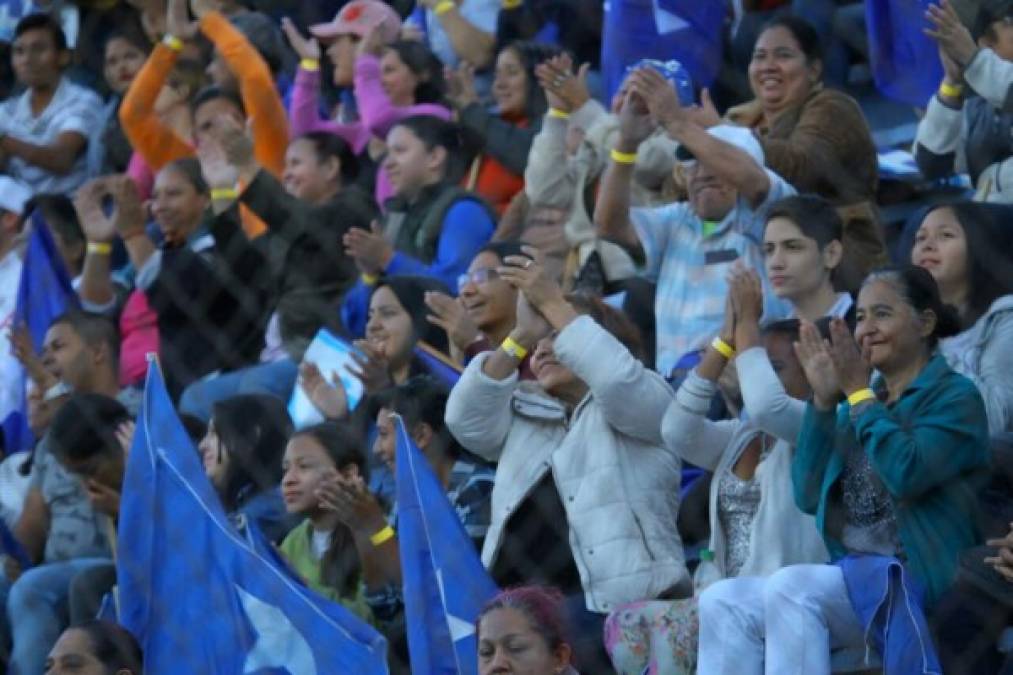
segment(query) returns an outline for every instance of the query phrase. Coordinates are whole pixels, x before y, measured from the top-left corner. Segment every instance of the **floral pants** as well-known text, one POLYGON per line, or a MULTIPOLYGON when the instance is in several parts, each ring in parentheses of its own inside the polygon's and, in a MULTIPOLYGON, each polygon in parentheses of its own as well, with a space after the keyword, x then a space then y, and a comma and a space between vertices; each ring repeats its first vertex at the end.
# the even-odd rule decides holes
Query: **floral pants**
POLYGON ((693 675, 696 671, 699 627, 698 614, 698 597, 672 601, 641 601, 622 606, 608 616, 605 625, 605 645, 616 671, 622 675, 693 675))

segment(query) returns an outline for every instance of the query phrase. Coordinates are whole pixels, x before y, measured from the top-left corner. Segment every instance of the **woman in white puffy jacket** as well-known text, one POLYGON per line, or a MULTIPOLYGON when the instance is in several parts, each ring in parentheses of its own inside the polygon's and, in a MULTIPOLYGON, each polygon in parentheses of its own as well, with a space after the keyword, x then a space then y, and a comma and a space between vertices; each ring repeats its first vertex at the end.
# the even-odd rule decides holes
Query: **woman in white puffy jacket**
POLYGON ((498 465, 492 497, 492 517, 482 554, 483 562, 501 587, 537 581, 558 587, 565 595, 581 672, 607 672, 610 668, 601 640, 604 615, 621 604, 643 598, 684 597, 692 591, 676 526, 681 468, 679 457, 663 443, 660 421, 675 395, 660 375, 646 369, 624 344, 636 343, 636 330, 621 314, 597 300, 564 295, 557 284, 546 277, 535 250, 525 246, 528 256, 507 257, 498 275, 521 291, 516 328, 497 350, 480 355, 471 362, 451 394, 446 411, 447 426, 465 448, 498 465), (534 350, 531 363, 538 384, 518 381, 517 366, 528 350, 534 350))
MULTIPOLYGON (((710 491, 710 547, 720 577, 766 576, 789 564, 826 562, 830 559, 812 517, 801 512, 793 501, 791 466, 793 447, 801 425, 810 387, 792 348, 798 337, 799 321, 792 319, 769 324, 761 332, 762 292, 758 274, 738 268, 732 274, 725 325, 697 368, 684 381, 664 418, 662 430, 665 440, 683 459, 714 473, 710 491), (737 371, 747 420, 708 421, 706 415, 718 387, 717 380, 733 357, 737 371)), ((661 673, 681 675, 695 674, 698 630, 697 597, 682 600, 637 602, 620 608, 610 615, 606 624, 606 645, 616 669, 620 674, 661 673)))

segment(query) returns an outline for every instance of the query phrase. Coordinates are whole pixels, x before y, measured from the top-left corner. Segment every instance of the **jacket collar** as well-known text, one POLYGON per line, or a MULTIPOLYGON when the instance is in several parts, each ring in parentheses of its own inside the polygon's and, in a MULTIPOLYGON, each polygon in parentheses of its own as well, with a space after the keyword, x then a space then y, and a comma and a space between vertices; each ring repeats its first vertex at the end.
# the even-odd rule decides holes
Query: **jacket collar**
POLYGON ((444 181, 423 187, 416 198, 410 201, 402 197, 396 196, 389 198, 385 203, 385 209, 389 212, 406 212, 422 208, 433 202, 450 184, 444 181))
MULTIPOLYGON (((916 377, 902 393, 898 400, 913 394, 922 389, 932 387, 951 370, 942 354, 937 349, 916 377)), ((882 376, 878 376, 873 385, 874 390, 881 398, 886 396, 886 385, 882 376)))

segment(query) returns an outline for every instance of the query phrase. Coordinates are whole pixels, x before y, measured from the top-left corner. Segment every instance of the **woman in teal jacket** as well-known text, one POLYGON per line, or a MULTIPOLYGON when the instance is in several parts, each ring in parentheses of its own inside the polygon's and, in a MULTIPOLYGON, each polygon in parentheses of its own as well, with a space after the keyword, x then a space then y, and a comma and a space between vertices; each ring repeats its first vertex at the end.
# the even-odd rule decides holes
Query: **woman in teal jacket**
POLYGON ((805 324, 796 350, 815 394, 806 412, 793 463, 794 500, 803 511, 813 514, 835 565, 798 565, 785 568, 765 580, 734 579, 714 585, 700 598, 700 673, 831 673, 831 651, 843 648, 866 648, 866 637, 881 656, 887 673, 939 672, 920 606, 932 604, 952 582, 960 552, 977 543, 976 492, 989 462, 987 421, 983 401, 972 382, 951 370, 936 349, 938 340, 960 330, 955 311, 941 302, 935 281, 925 270, 911 266, 875 272, 866 279, 859 295, 854 340, 841 320, 832 322, 832 342, 824 342, 811 324, 805 324), (878 373, 869 387, 871 369, 878 373))

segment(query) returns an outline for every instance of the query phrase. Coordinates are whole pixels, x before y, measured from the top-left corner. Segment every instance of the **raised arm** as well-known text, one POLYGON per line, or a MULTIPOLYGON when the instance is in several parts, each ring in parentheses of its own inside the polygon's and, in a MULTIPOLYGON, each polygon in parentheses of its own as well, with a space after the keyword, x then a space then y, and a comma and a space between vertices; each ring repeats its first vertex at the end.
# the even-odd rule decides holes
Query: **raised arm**
POLYGON ((469 20, 456 2, 452 5, 444 5, 444 0, 419 0, 419 4, 433 12, 448 37, 455 52, 460 60, 469 62, 479 68, 483 68, 491 64, 494 57, 496 20, 499 4, 498 0, 481 0, 477 4, 482 6, 475 8, 481 13, 480 22, 469 20))
POLYGON ((644 99, 637 93, 630 90, 620 110, 619 136, 600 187, 594 218, 599 236, 622 246, 632 253, 634 258, 641 261, 645 258, 644 249, 630 220, 630 197, 636 154, 641 143, 648 138, 655 128, 644 99))
POLYGON ((532 120, 532 126, 522 127, 510 123, 498 116, 491 113, 480 104, 476 102, 465 107, 458 112, 459 121, 485 138, 485 150, 514 174, 524 175, 533 141, 538 130, 536 120, 532 120))
POLYGON ((154 105, 178 57, 179 52, 163 43, 156 45, 142 69, 135 77, 120 106, 119 117, 125 134, 133 147, 144 159, 155 173, 170 162, 193 155, 193 150, 187 140, 178 136, 174 130, 159 119, 154 109, 154 105))
POLYGON ((238 81, 240 92, 247 115, 251 121, 256 157, 262 166, 277 176, 283 174, 285 157, 289 139, 288 118, 270 70, 257 50, 250 44, 239 30, 217 11, 209 11, 200 19, 200 30, 214 45, 238 81))

